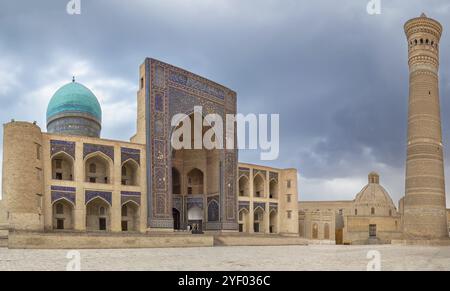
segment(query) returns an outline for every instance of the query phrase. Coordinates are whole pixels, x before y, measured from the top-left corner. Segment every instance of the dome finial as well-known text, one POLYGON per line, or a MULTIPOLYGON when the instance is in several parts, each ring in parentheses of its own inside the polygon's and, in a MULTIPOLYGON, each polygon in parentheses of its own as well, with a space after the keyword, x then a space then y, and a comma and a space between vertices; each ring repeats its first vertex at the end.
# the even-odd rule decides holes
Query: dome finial
POLYGON ((73 84, 75 81, 75 76, 73 75, 72 80, 73 84))
POLYGON ((420 17, 427 18, 426 14, 423 12, 422 13, 420 17))

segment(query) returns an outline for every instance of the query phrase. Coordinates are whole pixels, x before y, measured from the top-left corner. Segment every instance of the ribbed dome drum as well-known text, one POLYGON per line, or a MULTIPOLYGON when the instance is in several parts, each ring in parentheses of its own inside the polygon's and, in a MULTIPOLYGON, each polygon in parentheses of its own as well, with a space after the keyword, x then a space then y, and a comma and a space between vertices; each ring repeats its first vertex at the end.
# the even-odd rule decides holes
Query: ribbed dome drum
POLYGON ((96 137, 100 137, 102 112, 100 105, 96 97, 88 88, 74 81, 63 86, 55 92, 49 103, 47 110, 47 131, 50 133, 85 136, 96 137))

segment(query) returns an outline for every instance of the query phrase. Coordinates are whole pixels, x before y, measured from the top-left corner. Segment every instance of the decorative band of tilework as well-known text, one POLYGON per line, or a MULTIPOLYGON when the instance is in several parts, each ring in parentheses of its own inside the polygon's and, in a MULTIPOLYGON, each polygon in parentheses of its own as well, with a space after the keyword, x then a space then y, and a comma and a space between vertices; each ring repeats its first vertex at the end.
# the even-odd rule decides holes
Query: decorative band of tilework
POLYGON ((51 190, 54 191, 72 192, 76 192, 76 188, 75 187, 71 187, 57 186, 51 186, 51 190))
POLYGON ((135 192, 125 191, 121 191, 121 195, 126 196, 136 196, 140 197, 141 196, 141 192, 135 192))
POLYGON ((278 183, 278 173, 274 172, 270 172, 269 175, 270 180, 272 180, 272 179, 277 181, 278 183))
POLYGON ((257 174, 261 174, 265 179, 266 175, 266 171, 264 170, 254 170, 254 176, 259 175, 257 174))
POLYGON ((76 194, 72 192, 67 192, 51 191, 51 200, 52 204, 55 202, 59 200, 64 199, 70 202, 75 205, 76 203, 76 194))
POLYGON ((263 209, 265 212, 266 210, 266 203, 259 202, 255 202, 253 203, 254 209, 254 210, 259 207, 263 209))
POLYGON ((123 148, 122 146, 121 151, 121 163, 123 163, 128 160, 131 159, 135 161, 139 164, 140 164, 140 151, 139 149, 123 148))
POLYGON ((69 155, 73 158, 75 159, 75 142, 64 141, 56 140, 51 140, 50 143, 50 152, 51 156, 60 152, 64 152, 69 155))
POLYGON ((276 210, 278 210, 278 203, 270 203, 269 206, 269 211, 276 210))
POLYGON ((239 201, 239 211, 243 209, 251 210, 250 209, 250 203, 247 201, 239 201))
POLYGON ((112 204, 112 193, 110 192, 92 191, 86 191, 85 194, 85 204, 87 204, 94 199, 98 197, 103 199, 109 203, 111 206, 112 204))
POLYGON ((189 88, 194 89, 213 96, 223 100, 225 99, 225 93, 222 89, 218 88, 215 87, 208 84, 204 81, 201 81, 185 75, 174 71, 170 71, 169 76, 169 80, 173 82, 184 86, 189 88))
POLYGON ((189 209, 196 206, 203 209, 203 198, 191 197, 193 198, 189 197, 187 199, 187 208, 189 209))
POLYGON ((87 143, 83 145, 83 158, 84 158, 88 155, 95 152, 101 152, 111 158, 112 161, 114 161, 114 147, 112 146, 101 145, 91 144, 87 144, 87 143))

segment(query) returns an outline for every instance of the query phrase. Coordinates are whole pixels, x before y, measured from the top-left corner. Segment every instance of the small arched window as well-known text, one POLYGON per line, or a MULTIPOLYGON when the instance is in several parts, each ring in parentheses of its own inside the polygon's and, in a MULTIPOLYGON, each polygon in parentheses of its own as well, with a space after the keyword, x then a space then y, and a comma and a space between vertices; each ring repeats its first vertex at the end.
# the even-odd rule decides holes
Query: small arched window
POLYGON ((355 210, 355 216, 359 215, 358 214, 358 210, 356 208, 355 210))
POLYGON ((100 207, 99 210, 99 215, 104 216, 106 214, 106 210, 105 207, 100 207))
POLYGON ((373 206, 371 209, 371 215, 375 215, 375 209, 373 206))
POLYGON ((418 43, 417 39, 414 40, 415 45, 419 44, 418 43))
POLYGON ((426 44, 429 44, 429 39, 426 39, 426 44))
POLYGON ((91 163, 89 166, 89 172, 92 173, 96 173, 97 168, 95 163, 91 163))
POLYGON ((389 210, 389 216, 392 216, 392 210, 389 210))
POLYGON ((124 166, 122 166, 122 176, 126 176, 127 174, 127 168, 124 166))
POLYGON ((424 40, 422 39, 420 39, 420 44, 423 44, 424 42, 424 40))

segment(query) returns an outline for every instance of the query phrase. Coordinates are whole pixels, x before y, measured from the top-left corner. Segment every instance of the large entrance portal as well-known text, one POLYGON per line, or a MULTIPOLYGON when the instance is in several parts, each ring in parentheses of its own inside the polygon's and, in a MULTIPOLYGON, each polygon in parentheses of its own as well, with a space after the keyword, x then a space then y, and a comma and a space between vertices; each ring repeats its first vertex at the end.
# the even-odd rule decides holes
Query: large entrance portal
MULTIPOLYGON (((206 149, 203 144, 199 149, 194 140, 196 134, 194 131, 195 118, 199 118, 202 124, 208 124, 199 113, 193 113, 184 120, 180 121, 173 131, 172 138, 181 142, 185 142, 184 138, 190 138, 191 143, 184 144, 182 149, 174 149, 172 152, 172 167, 171 171, 172 175, 172 190, 173 204, 178 206, 173 209, 174 229, 189 229, 193 232, 201 232, 204 230, 216 230, 220 229, 220 188, 223 182, 221 175, 221 149, 206 149), (181 129, 190 124, 190 137, 188 132, 180 133, 181 129)), ((203 126, 200 132, 202 133, 201 137, 205 137, 208 132, 213 134, 210 140, 214 141, 216 137, 214 132, 211 126, 203 126)))
POLYGON ((237 186, 238 157, 237 142, 237 125, 236 118, 229 118, 236 114, 237 102, 237 93, 228 88, 182 69, 148 57, 140 70, 140 102, 138 102, 139 122, 137 138, 146 144, 147 188, 147 226, 153 229, 165 229, 174 228, 173 207, 180 211, 180 228, 186 230, 188 223, 188 209, 194 205, 200 206, 203 210, 202 227, 206 230, 215 230, 238 231, 237 186), (192 178, 190 183, 187 174, 195 168, 203 172, 203 187, 196 184, 192 178), (191 147, 174 146, 173 141, 190 144, 191 147), (208 209, 211 204, 212 221, 208 219, 208 209), (188 131, 180 126, 189 122, 188 131), (212 199, 218 202, 218 207, 211 203, 212 199), (191 125, 197 125, 198 129, 194 131, 191 125), (211 147, 203 142, 210 140, 211 147), (194 138, 200 135, 200 139, 194 138))

